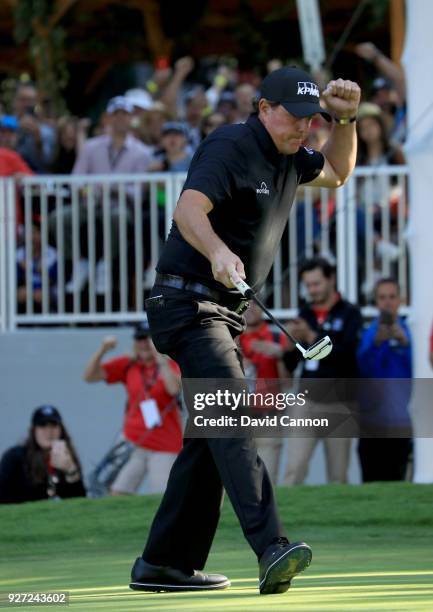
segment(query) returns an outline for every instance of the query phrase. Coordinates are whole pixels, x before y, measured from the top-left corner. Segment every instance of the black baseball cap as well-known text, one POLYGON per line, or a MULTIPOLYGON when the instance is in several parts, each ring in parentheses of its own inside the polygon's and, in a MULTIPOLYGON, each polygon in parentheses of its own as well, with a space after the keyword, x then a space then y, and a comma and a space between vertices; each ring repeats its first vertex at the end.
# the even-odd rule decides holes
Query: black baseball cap
POLYGON ((54 406, 50 405, 42 405, 35 409, 32 416, 32 426, 42 426, 48 423, 61 424, 62 420, 61 416, 58 410, 54 406))
POLYGON ((372 89, 374 92, 385 89, 386 90, 391 90, 393 87, 391 82, 387 79, 383 77, 378 77, 373 81, 372 85, 372 89))
POLYGON ((296 67, 285 67, 276 70, 267 75, 261 85, 259 98, 264 98, 270 101, 279 103, 289 112, 296 117, 300 118, 310 116, 318 113, 322 115, 327 121, 331 121, 331 115, 324 110, 320 105, 320 92, 317 84, 313 79, 310 74, 296 67))
POLYGON ((230 104, 233 108, 237 108, 238 105, 236 97, 233 91, 227 90, 222 92, 218 100, 217 107, 224 104, 230 104))
POLYGON ((142 321, 135 326, 133 337, 136 340, 144 339, 149 337, 150 335, 150 330, 149 325, 147 321, 142 321))

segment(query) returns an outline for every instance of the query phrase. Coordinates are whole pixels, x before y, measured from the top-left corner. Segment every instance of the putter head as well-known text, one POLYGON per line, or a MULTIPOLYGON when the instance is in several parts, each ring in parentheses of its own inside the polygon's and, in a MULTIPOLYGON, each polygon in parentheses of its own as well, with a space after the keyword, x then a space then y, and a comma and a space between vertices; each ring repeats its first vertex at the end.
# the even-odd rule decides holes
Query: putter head
POLYGON ((329 336, 326 336, 315 343, 305 351, 303 355, 304 359, 315 360, 320 360, 326 357, 332 351, 333 345, 331 340, 329 336))

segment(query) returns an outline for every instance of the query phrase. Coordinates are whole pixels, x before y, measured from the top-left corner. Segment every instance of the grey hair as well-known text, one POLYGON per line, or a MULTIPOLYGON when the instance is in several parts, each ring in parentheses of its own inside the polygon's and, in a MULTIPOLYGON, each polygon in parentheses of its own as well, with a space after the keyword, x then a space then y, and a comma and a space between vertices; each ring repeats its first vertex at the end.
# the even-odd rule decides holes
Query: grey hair
MULTIPOLYGON (((262 98, 256 96, 253 100, 252 105, 253 103, 253 108, 254 112, 258 113, 259 111, 259 103, 262 98)), ((276 108, 281 103, 267 100, 268 104, 273 108, 276 108)))

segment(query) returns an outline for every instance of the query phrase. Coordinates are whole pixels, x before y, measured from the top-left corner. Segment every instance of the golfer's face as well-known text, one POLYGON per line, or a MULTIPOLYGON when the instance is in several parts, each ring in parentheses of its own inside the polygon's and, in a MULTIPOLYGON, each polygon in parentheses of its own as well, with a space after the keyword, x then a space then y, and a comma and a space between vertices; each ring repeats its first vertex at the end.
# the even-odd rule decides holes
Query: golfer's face
POLYGON ((304 141, 306 140, 312 119, 312 116, 308 117, 298 118, 287 111, 280 105, 273 107, 268 107, 265 120, 265 125, 280 153, 287 155, 296 153, 304 141))

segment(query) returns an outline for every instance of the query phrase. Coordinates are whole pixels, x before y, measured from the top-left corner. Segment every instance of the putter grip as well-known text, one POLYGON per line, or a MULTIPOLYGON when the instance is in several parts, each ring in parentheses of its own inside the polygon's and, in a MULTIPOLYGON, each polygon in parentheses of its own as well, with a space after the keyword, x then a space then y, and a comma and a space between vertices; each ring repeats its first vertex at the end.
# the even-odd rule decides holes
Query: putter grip
POLYGON ((242 294, 244 296, 248 298, 252 296, 254 292, 251 288, 246 282, 242 280, 236 281, 231 277, 230 277, 232 282, 235 286, 242 294))

